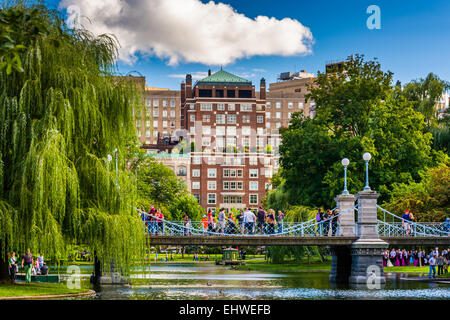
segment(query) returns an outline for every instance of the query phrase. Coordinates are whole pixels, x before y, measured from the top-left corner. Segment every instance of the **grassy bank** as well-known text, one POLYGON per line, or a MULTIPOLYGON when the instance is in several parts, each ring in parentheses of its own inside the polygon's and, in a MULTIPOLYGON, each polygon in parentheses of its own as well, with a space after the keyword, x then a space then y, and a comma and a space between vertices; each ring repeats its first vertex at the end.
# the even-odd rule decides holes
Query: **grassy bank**
POLYGON ((85 288, 77 289, 71 289, 67 288, 66 284, 35 283, 31 283, 27 284, 23 283, 18 283, 14 284, 0 284, 0 297, 30 296, 50 295, 71 294, 86 292, 89 290, 85 288))

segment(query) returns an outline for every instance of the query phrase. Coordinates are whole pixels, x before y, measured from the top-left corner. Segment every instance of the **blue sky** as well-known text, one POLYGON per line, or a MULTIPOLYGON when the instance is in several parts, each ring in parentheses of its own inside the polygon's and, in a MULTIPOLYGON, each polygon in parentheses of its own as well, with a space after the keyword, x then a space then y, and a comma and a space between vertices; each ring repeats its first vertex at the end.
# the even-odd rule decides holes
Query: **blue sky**
MULTIPOLYGON (((251 19, 260 16, 274 17, 279 20, 287 17, 298 21, 310 30, 314 39, 310 53, 287 56, 274 55, 266 56, 255 55, 250 57, 238 58, 223 66, 224 70, 243 76, 259 85, 259 78, 264 77, 270 82, 274 82, 280 72, 305 70, 315 73, 319 70, 323 72, 325 63, 332 60, 341 60, 353 53, 364 54, 367 59, 377 57, 384 70, 393 71, 395 81, 400 80, 403 84, 417 78, 425 77, 429 72, 433 72, 445 80, 450 81, 450 18, 450 1, 440 0, 418 0, 372 1, 359 0, 331 1, 317 0, 313 1, 291 0, 287 1, 261 0, 224 0, 220 2, 231 6, 239 13, 251 19), (381 29, 368 30, 365 22, 369 16, 366 12, 368 5, 379 5, 381 12, 381 29)), ((136 71, 147 77, 147 86, 179 89, 182 75, 189 73, 207 72, 211 68, 213 72, 220 69, 220 65, 195 62, 187 62, 182 59, 174 64, 169 63, 169 58, 145 53, 136 52, 134 62, 119 62, 119 69, 121 73, 136 71)), ((84 0, 66 0, 70 3, 82 4, 84 0)), ((59 1, 47 1, 51 6, 56 7, 59 1)), ((198 28, 209 28, 198 21, 198 28)), ((219 45, 211 50, 222 50, 219 45)))

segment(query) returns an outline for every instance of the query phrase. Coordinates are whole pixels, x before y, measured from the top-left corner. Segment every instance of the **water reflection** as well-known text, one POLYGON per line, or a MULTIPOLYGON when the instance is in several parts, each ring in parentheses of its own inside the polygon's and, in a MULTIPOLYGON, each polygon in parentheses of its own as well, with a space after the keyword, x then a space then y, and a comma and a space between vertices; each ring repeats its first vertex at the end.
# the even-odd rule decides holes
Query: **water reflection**
MULTIPOLYGON (((139 267, 134 269, 131 276, 134 281, 132 286, 112 285, 104 285, 97 289, 98 293, 94 296, 85 299, 135 299, 154 300, 177 299, 191 300, 214 299, 234 299, 245 300, 268 299, 371 299, 375 300, 388 299, 450 299, 450 287, 446 284, 442 284, 411 281, 406 279, 413 277, 417 277, 421 275, 413 275, 390 273, 386 274, 386 283, 381 290, 373 290, 342 284, 333 284, 329 282, 329 272, 308 272, 294 273, 267 271, 232 270, 227 267, 211 265, 198 265, 188 264, 184 265, 169 264, 152 266, 150 275, 139 267)), ((91 272, 87 269, 82 272, 91 272)))

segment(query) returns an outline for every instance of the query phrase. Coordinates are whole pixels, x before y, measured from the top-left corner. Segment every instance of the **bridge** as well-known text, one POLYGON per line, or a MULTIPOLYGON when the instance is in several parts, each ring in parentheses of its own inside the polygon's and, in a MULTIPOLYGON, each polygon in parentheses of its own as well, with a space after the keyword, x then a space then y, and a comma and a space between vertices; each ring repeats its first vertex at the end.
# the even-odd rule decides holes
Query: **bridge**
MULTIPOLYGON (((314 219, 302 222, 284 222, 279 230, 255 230, 254 222, 235 226, 233 221, 228 222, 234 227, 223 232, 213 231, 198 221, 187 224, 182 222, 158 220, 164 223, 164 232, 156 236, 146 222, 145 229, 149 242, 153 245, 170 245, 237 246, 287 246, 291 245, 308 246, 326 246, 330 249, 332 256, 332 263, 330 281, 335 282, 348 282, 356 284, 365 284, 369 281, 379 281, 382 285, 385 281, 382 263, 382 255, 389 245, 398 246, 437 246, 450 245, 450 232, 449 227, 440 223, 419 223, 405 220, 377 205, 378 193, 370 189, 359 192, 356 196, 351 194, 340 194, 335 199, 340 213, 333 218, 318 222, 314 219), (373 274, 374 266, 380 270, 380 274, 373 274)), ((142 217, 150 215, 144 212, 139 211, 142 217)), ((158 221, 157 217, 151 216, 154 220, 158 221)))
MULTIPOLYGON (((166 245, 189 246, 351 246, 359 237, 338 236, 334 237, 288 236, 270 237, 272 236, 235 236, 231 237, 223 236, 182 236, 162 235, 160 236, 155 235, 148 236, 148 240, 151 245, 166 245)), ((402 236, 400 237, 380 237, 381 240, 393 246, 399 246, 403 247, 410 246, 450 246, 450 237, 408 237, 402 236)))

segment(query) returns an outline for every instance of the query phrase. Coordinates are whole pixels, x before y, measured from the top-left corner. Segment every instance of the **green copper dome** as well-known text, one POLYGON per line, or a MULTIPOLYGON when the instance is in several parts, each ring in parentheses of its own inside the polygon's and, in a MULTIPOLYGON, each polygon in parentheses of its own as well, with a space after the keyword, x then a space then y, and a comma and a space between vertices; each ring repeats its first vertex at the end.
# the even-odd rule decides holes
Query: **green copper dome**
POLYGON ((253 83, 250 81, 242 78, 238 76, 232 74, 221 69, 221 70, 201 80, 197 81, 196 85, 197 84, 218 85, 224 84, 238 85, 250 85, 253 83))

